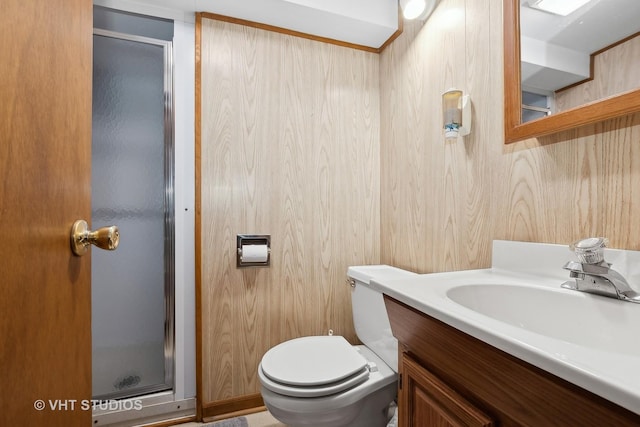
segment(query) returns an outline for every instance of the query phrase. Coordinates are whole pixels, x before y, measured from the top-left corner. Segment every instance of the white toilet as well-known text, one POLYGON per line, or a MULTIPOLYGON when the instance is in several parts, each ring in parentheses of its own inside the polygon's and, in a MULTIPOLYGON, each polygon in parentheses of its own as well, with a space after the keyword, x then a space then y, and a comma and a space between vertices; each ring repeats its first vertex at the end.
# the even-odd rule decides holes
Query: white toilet
POLYGON ((261 392, 265 405, 274 417, 288 426, 339 427, 369 427, 386 426, 389 418, 388 407, 396 397, 397 387, 398 351, 397 341, 392 334, 382 294, 369 288, 371 278, 400 278, 416 274, 404 270, 384 265, 348 267, 348 275, 352 280, 352 306, 355 329, 358 337, 364 345, 351 346, 342 336, 309 336, 284 342, 270 349, 263 357, 258 369, 259 378, 262 385, 261 392))

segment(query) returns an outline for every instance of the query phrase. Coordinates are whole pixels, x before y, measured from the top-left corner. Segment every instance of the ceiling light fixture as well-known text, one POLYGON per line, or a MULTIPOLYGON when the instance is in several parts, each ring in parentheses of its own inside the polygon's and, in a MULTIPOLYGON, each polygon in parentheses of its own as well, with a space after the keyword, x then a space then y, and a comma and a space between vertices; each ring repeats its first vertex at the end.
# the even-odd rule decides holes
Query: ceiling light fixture
POLYGON ((591 0, 528 0, 528 5, 532 8, 558 15, 566 16, 572 13, 589 2, 591 0))
POLYGON ((436 0, 400 0, 400 5, 402 9, 404 18, 410 20, 416 19, 425 20, 430 14, 432 12, 436 2, 436 0))

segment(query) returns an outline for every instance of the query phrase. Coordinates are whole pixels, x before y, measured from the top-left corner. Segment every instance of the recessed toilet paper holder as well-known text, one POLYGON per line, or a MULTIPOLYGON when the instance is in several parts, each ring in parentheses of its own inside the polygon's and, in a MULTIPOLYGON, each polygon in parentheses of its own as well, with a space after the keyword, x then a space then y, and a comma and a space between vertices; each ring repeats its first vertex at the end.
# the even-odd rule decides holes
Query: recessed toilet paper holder
POLYGON ((266 267, 270 265, 270 256, 271 252, 270 241, 270 235, 255 235, 239 234, 237 237, 236 268, 253 267, 266 267))

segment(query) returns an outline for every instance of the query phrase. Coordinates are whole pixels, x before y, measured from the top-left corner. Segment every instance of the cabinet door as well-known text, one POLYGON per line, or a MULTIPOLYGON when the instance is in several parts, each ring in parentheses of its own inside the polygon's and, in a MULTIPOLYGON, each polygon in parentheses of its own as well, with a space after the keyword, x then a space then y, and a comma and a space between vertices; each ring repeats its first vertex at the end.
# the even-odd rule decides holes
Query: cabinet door
POLYGON ((402 377, 399 406, 399 426, 404 427, 487 427, 494 426, 494 422, 481 411, 472 405, 457 393, 428 371, 405 353, 402 353, 400 370, 402 377))

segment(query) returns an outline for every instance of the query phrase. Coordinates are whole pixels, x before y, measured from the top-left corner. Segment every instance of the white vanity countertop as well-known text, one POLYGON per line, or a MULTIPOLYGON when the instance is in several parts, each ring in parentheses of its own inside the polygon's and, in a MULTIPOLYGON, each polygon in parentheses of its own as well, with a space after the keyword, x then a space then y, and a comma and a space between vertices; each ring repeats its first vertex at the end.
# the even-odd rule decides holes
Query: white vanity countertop
MULTIPOLYGON (((401 279, 373 279, 370 286, 401 302, 529 363, 590 391, 640 415, 640 322, 640 304, 559 288, 563 282, 569 280, 568 273, 561 267, 574 256, 566 246, 546 244, 500 241, 495 241, 493 248, 493 266, 489 269, 427 274, 401 279), (501 295, 499 286, 506 286, 504 295, 484 303, 513 318, 504 322, 500 316, 491 317, 454 301, 450 296, 462 286, 473 286, 483 285, 494 291, 492 295, 501 295), (603 324, 598 323, 598 318, 603 319, 603 324), (530 315, 521 316, 524 311, 530 315)), ((634 289, 640 290, 640 252, 606 249, 604 258, 626 278, 634 289)))

